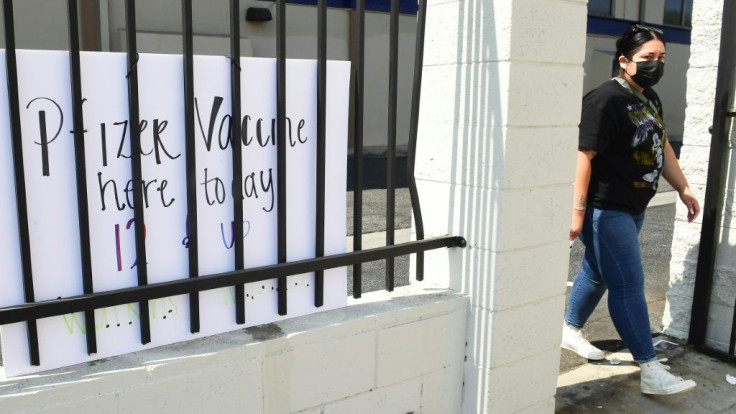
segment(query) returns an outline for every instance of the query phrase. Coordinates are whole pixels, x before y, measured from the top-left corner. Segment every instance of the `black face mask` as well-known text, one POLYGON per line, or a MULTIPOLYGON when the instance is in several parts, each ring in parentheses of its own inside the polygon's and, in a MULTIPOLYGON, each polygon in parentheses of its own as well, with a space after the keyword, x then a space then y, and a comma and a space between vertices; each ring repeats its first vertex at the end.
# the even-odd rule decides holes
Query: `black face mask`
POLYGON ((658 61, 642 61, 636 62, 636 74, 630 77, 635 83, 644 88, 649 88, 655 85, 660 80, 663 75, 664 66, 664 62, 658 61))

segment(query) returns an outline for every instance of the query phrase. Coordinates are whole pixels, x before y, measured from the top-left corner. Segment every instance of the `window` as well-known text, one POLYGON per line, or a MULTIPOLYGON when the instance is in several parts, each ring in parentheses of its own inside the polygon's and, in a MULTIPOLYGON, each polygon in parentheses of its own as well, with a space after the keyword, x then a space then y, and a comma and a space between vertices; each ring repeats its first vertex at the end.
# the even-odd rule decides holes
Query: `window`
POLYGON ((664 7, 664 16, 663 23, 667 25, 686 27, 692 27, 692 0, 666 0, 664 7))
POLYGON ((589 0, 588 5, 588 14, 593 15, 612 16, 612 6, 613 0, 589 0))

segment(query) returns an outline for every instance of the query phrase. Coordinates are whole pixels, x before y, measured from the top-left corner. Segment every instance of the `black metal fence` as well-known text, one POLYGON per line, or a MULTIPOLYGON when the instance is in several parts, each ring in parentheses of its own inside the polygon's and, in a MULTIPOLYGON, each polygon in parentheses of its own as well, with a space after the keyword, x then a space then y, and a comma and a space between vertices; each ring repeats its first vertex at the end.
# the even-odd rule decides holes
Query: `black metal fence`
POLYGON ((712 135, 705 198, 703 206, 703 221, 698 255, 689 334, 689 342, 702 352, 736 363, 736 298, 734 298, 734 312, 731 323, 731 333, 727 352, 716 349, 706 343, 707 328, 710 320, 709 313, 715 271, 716 251, 720 238, 725 186, 728 169, 728 160, 731 152, 729 148, 729 119, 736 116, 732 109, 734 104, 734 90, 736 70, 736 3, 724 0, 721 30, 721 36, 713 119, 713 124, 710 131, 712 135))
MULTIPOLYGON (((328 256, 324 255, 326 74, 327 0, 318 0, 316 9, 318 16, 318 39, 317 122, 316 247, 314 259, 288 262, 286 252, 288 232, 286 224, 286 145, 285 122, 286 0, 276 0, 277 110, 278 264, 245 269, 248 258, 243 253, 243 198, 239 192, 234 195, 234 271, 208 275, 199 275, 194 140, 193 34, 192 0, 182 0, 184 99, 187 176, 187 205, 189 221, 189 279, 148 284, 144 226, 135 226, 138 286, 95 293, 92 275, 84 142, 77 0, 68 0, 69 57, 70 61, 77 188, 83 295, 39 302, 35 301, 23 159, 13 5, 13 0, 3 0, 7 74, 20 250, 25 304, 0 308, 0 325, 26 321, 31 364, 40 365, 36 319, 84 311, 86 326, 95 326, 95 309, 136 302, 140 305, 140 340, 143 345, 151 340, 148 300, 188 293, 190 300, 190 331, 199 332, 199 291, 236 286, 236 320, 238 324, 246 323, 243 284, 278 278, 278 314, 288 315, 286 276, 315 271, 314 307, 323 305, 323 270, 353 265, 353 296, 358 299, 362 293, 362 262, 386 260, 386 290, 394 289, 394 259, 398 256, 416 254, 417 280, 423 279, 423 251, 446 247, 465 247, 463 237, 448 236, 425 239, 414 173, 426 8, 426 0, 419 1, 407 173, 418 241, 394 244, 396 163, 396 134, 399 13, 399 0, 391 0, 390 17, 390 63, 387 142, 388 140, 386 246, 364 250, 362 245, 363 195, 363 124, 365 76, 365 0, 356 0, 353 38, 355 54, 352 67, 354 107, 351 113, 354 139, 354 193, 353 252, 328 256)), ((127 48, 129 113, 130 125, 139 125, 139 113, 135 0, 125 0, 127 48)), ((232 119, 240 119, 240 0, 230 0, 232 119)), ((134 218, 137 223, 145 222, 143 201, 140 130, 130 127, 134 206, 134 218)), ((232 145, 234 182, 241 181, 243 157, 241 145, 232 145)), ((97 353, 95 329, 86 329, 87 353, 97 353)), ((231 137, 240 135, 240 123, 232 122, 231 137)))

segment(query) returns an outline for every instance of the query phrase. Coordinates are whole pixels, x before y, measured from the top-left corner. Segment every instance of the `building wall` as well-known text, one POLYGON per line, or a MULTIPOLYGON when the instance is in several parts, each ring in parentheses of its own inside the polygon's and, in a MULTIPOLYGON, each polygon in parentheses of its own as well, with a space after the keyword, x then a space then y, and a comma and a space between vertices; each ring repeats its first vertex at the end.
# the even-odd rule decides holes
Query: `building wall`
MULTIPOLYGON (((364 102, 367 109, 364 121, 364 145, 367 153, 382 155, 386 150, 388 125, 389 23, 389 13, 366 12, 365 67, 366 84, 364 102)), ((68 50, 66 0, 26 0, 14 2, 17 48, 68 50)), ((137 38, 139 53, 181 53, 182 16, 180 0, 136 1, 137 38)), ((229 37, 229 1, 193 0, 194 52, 198 54, 226 56, 230 54, 229 37)), ((397 145, 399 153, 405 153, 408 141, 410 110, 416 34, 416 15, 401 15, 399 25, 399 47, 397 145)), ((293 4, 286 7, 287 57, 297 59, 317 59, 317 14, 315 6, 293 4)), ((240 3, 241 29, 241 56, 276 57, 275 20, 264 22, 247 22, 244 18, 247 7, 268 8, 275 18, 275 2, 245 0, 240 3)), ((121 0, 99 0, 100 51, 125 51, 125 3, 121 0)), ((350 46, 353 14, 351 10, 328 8, 327 59, 350 60, 352 51, 350 46)), ((4 43, 4 31, 0 31, 0 41, 4 43)))
POLYGON ((405 288, 390 297, 384 292, 366 294, 355 306, 165 347, 157 348, 17 379, 0 378, 0 412, 17 414, 86 413, 90 414, 157 413, 163 414, 234 413, 372 414, 381 412, 446 414, 460 412, 468 299, 456 294, 424 292, 405 288))
MULTIPOLYGON (((386 110, 388 99, 388 47, 389 23, 387 14, 368 12, 366 18, 366 85, 383 85, 365 89, 366 114, 364 136, 364 144, 369 154, 383 154, 385 150, 388 125, 386 110)), ((68 41, 65 1, 28 0, 15 3, 17 25, 18 47, 66 50, 68 41)), ((158 0, 154 2, 140 1, 136 3, 140 51, 154 53, 181 53, 181 4, 180 0, 158 0)), ((661 95, 665 109, 665 121, 672 141, 682 142, 685 108, 684 92, 687 81, 685 74, 689 57, 689 45, 670 43, 668 47, 666 75, 656 89, 661 95)), ((193 0, 195 43, 195 53, 229 55, 229 1, 193 0)), ((400 19, 400 41, 397 143, 400 153, 404 152, 408 143, 411 79, 414 57, 415 29, 415 16, 402 15, 400 19)), ((316 32, 316 10, 315 6, 287 5, 287 55, 291 58, 315 58, 317 53, 316 32)), ((615 52, 615 37, 594 35, 589 35, 586 48, 584 93, 610 78, 610 62, 615 52)), ((120 0, 100 0, 100 50, 124 51, 124 2, 120 0)), ((242 56, 275 57, 275 22, 246 22, 241 20, 242 56)), ((352 12, 344 9, 328 9, 328 59, 349 60, 351 51, 349 42, 352 25, 352 12)), ((614 17, 633 21, 642 21, 657 24, 662 24, 664 0, 647 0, 642 11, 640 0, 616 0, 614 4, 614 17)), ((248 7, 268 8, 275 17, 275 3, 255 0, 243 0, 241 4, 241 17, 248 7)))
MULTIPOLYGON (((708 129, 713 123, 713 117, 723 2, 696 2, 693 9, 692 55, 688 72, 687 105, 685 133, 688 138, 682 150, 681 165, 689 181, 691 188, 702 203, 704 199, 711 138, 708 129)), ((733 137, 729 149, 728 174, 725 180, 725 198, 720 229, 716 230, 719 236, 706 342, 710 346, 727 352, 733 314, 733 299, 736 295, 736 256, 733 251, 736 246, 736 224, 732 220, 736 212, 736 199, 733 194, 736 187, 736 161, 733 156, 733 137)), ((694 224, 689 224, 682 219, 687 215, 679 203, 674 230, 670 268, 671 278, 663 322, 666 333, 681 338, 688 336, 701 226, 701 218, 694 224)), ((732 136, 736 131, 731 129, 732 136)))

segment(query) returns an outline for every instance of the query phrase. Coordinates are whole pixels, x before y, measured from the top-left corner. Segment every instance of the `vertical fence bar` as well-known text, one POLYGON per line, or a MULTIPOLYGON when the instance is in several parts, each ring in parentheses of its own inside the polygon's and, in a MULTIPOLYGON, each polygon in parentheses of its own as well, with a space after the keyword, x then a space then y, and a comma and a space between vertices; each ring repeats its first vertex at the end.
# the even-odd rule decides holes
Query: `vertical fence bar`
MULTIPOLYGON (((326 55, 327 47, 326 43, 327 33, 327 0, 318 0, 317 6, 318 18, 318 55, 317 88, 317 143, 316 176, 316 245, 315 257, 323 257, 325 252, 325 233, 324 229, 325 221, 325 191, 326 157, 326 55)), ((315 307, 321 307, 324 302, 324 270, 315 271, 315 307)))
MULTIPOLYGON (((388 121, 387 168, 386 211, 386 246, 394 245, 395 240, 395 196, 396 174, 396 140, 398 80, 398 40, 399 18, 399 0, 391 0, 390 19, 389 84, 388 121)), ((394 291, 394 258, 387 258, 386 263, 386 291, 394 291)))
MULTIPOLYGON (((427 0, 418 0, 418 6, 415 57, 414 69, 410 124, 408 148, 407 172, 411 203, 414 217, 417 240, 424 240, 424 233, 423 220, 416 182, 415 173, 417 135, 422 79, 424 38, 426 22, 426 14, 427 0)), ((422 281, 424 277, 424 252, 419 252, 416 256, 416 280, 422 281)))
MULTIPOLYGON (((277 219, 278 233, 278 263, 287 263, 287 250, 286 239, 287 235, 286 222, 286 181, 286 152, 287 146, 285 128, 286 121, 285 83, 285 60, 286 50, 285 45, 286 41, 285 24, 285 0, 276 0, 277 60, 277 176, 278 198, 277 205, 278 215, 277 219)), ((287 282, 286 277, 279 277, 278 282, 278 315, 287 315, 287 282)))
POLYGON ((736 303, 734 303, 734 308, 732 318, 732 328, 729 343, 729 348, 728 352, 730 356, 731 355, 734 356, 736 349, 736 303))
POLYGON ((712 133, 705 196, 702 210, 703 214, 701 235, 696 268, 696 277, 694 287, 691 318, 688 341, 698 347, 705 345, 713 278, 717 248, 719 240, 724 192, 723 186, 730 152, 728 148, 729 140, 727 128, 727 114, 732 103, 733 79, 736 68, 736 2, 726 0, 723 7, 720 48, 714 106, 712 133))
MULTIPOLYGON (((353 66, 354 74, 354 111, 353 115, 354 123, 354 195, 353 240, 353 252, 362 250, 363 189, 363 150, 363 142, 364 79, 365 65, 364 61, 365 55, 365 0, 356 0, 355 21, 355 29, 353 38, 354 56, 353 66)), ((353 297, 357 299, 362 296, 362 263, 355 263, 353 267, 353 297)))
MULTIPOLYGON (((91 250, 86 172, 86 162, 84 136, 83 108, 81 76, 79 28, 77 5, 77 0, 67 0, 68 14, 70 73, 72 100, 73 133, 74 139, 77 195, 78 219, 80 243, 80 253, 83 287, 83 293, 88 294, 93 292, 93 284, 91 258, 91 250)), ((92 354, 97 352, 94 310, 89 310, 84 312, 86 332, 87 353, 92 354)))
MULTIPOLYGON (((193 73, 193 25, 192 0, 182 0, 183 56, 183 67, 185 126, 186 179, 187 197, 188 252, 189 278, 199 277, 198 254, 198 222, 196 169, 196 150, 194 128, 194 96, 193 73)), ((190 314, 190 333, 200 332, 200 321, 199 292, 193 292, 189 294, 190 314)))
MULTIPOLYGON (((136 35, 135 0, 126 0, 125 7, 127 47, 128 81, 129 116, 130 127, 132 175, 133 186, 137 274, 139 287, 147 284, 147 261, 145 243, 145 230, 144 211, 142 191, 142 176, 139 105, 137 66, 138 57, 136 35)), ((143 344, 149 343, 151 339, 150 332, 149 306, 147 301, 139 301, 141 342, 143 344)))
MULTIPOLYGON (((241 92, 240 41, 239 0, 231 0, 230 5, 231 29, 230 33, 231 38, 231 135, 233 170, 233 182, 239 184, 233 186, 234 190, 234 252, 235 270, 243 270, 245 265, 244 258, 243 224, 244 220, 243 206, 242 165, 241 122, 241 92)), ((245 298, 244 285, 235 285, 236 320, 237 324, 245 324, 245 298)))
MULTIPOLYGON (((18 84, 13 5, 12 0, 4 0, 3 4, 6 51, 6 65, 10 122, 14 168, 14 174, 18 228, 25 303, 31 303, 35 302, 32 272, 30 238, 28 222, 26 192, 22 143, 22 133, 21 129, 18 84)), ((30 363, 36 367, 40 364, 37 324, 35 320, 27 320, 27 329, 30 363)))

